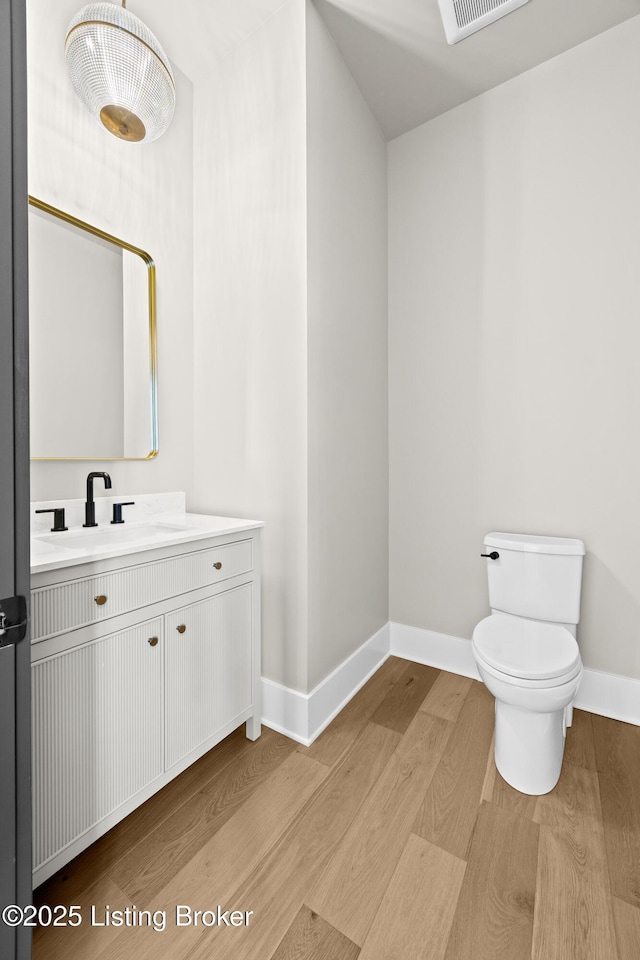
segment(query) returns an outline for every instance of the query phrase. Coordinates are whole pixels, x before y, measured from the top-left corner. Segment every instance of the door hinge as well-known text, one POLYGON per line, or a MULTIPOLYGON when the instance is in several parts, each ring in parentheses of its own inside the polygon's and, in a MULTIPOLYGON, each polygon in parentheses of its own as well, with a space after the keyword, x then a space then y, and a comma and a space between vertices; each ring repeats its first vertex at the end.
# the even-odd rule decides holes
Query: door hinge
POLYGON ((27 606, 25 596, 14 596, 0 600, 0 646, 14 645, 25 638, 27 629, 27 606))

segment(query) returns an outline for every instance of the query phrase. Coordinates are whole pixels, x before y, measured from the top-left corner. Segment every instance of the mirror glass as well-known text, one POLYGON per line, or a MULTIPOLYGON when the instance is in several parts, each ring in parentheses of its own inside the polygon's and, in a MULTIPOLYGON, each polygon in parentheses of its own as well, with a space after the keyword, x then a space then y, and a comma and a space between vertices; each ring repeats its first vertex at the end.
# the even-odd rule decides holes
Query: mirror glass
POLYGON ((31 459, 87 459, 94 460, 151 459, 158 452, 155 297, 155 267, 149 254, 30 196, 29 236, 30 388, 31 459))

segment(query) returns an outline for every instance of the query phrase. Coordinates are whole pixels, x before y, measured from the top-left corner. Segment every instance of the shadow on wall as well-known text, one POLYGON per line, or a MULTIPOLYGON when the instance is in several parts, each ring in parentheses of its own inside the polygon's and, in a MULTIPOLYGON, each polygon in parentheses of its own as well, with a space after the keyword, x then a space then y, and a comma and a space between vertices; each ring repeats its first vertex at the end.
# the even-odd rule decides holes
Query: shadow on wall
MULTIPOLYGON (((583 661, 589 668, 640 679, 640 603, 618 574, 595 553, 590 552, 588 543, 584 566, 581 611, 581 622, 578 627, 578 640, 583 661)), ((621 563, 621 567, 627 575, 630 568, 621 563)))

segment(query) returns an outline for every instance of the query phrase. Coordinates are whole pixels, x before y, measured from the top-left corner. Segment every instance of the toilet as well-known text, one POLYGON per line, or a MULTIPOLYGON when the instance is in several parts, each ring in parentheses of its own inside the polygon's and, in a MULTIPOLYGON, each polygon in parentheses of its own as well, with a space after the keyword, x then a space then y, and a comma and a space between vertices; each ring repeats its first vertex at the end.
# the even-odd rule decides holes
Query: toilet
POLYGON ((563 758, 566 728, 572 721, 572 707, 583 673, 576 635, 579 614, 584 544, 581 540, 494 532, 484 538, 491 615, 479 622, 473 631, 472 650, 481 679, 496 699, 495 728, 495 764, 504 780, 523 794, 542 795, 553 789, 559 779, 563 758))

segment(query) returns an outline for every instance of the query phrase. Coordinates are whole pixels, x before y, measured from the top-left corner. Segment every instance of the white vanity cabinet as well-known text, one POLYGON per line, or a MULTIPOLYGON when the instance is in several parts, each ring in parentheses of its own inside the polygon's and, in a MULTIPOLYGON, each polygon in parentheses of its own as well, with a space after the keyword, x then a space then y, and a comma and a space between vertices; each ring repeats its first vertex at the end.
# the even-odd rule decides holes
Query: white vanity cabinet
POLYGON ((247 736, 254 740, 260 734, 260 591, 259 528, 222 537, 179 544, 32 574, 32 648, 34 885, 38 885, 242 723, 247 722, 247 736))
POLYGON ((166 671, 165 734, 165 761, 168 768, 190 755, 209 735, 209 731, 222 728, 228 720, 249 710, 252 702, 251 666, 252 584, 246 583, 172 612, 166 616, 165 667, 166 671))
POLYGON ((70 846, 79 838, 163 774, 162 705, 163 664, 161 642, 163 619, 156 619, 35 661, 32 666, 34 867, 38 868, 70 846), (152 647, 148 640, 157 636, 158 644, 152 647))

